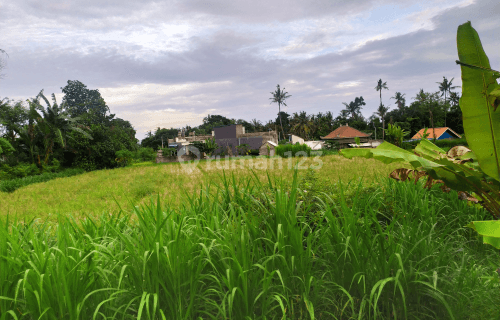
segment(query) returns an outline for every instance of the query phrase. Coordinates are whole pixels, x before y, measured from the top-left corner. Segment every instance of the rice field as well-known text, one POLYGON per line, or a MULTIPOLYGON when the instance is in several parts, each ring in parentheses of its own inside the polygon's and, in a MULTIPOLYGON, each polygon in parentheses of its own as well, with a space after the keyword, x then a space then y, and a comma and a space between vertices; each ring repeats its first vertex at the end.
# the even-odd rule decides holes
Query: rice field
POLYGON ((372 159, 349 159, 328 155, 317 169, 305 168, 317 164, 313 158, 293 159, 290 168, 284 158, 282 169, 278 168, 278 159, 256 159, 241 166, 233 160, 221 163, 203 162, 191 168, 179 164, 147 165, 90 173, 22 188, 11 194, 0 194, 0 207, 18 211, 16 217, 3 211, 0 226, 0 319, 366 319, 500 319, 499 264, 499 252, 477 238, 474 231, 463 227, 470 221, 489 219, 488 213, 457 199, 456 192, 444 193, 436 187, 429 191, 423 188, 423 183, 401 183, 388 179, 387 175, 402 164, 385 165, 372 159), (293 168, 301 160, 304 169, 293 168))

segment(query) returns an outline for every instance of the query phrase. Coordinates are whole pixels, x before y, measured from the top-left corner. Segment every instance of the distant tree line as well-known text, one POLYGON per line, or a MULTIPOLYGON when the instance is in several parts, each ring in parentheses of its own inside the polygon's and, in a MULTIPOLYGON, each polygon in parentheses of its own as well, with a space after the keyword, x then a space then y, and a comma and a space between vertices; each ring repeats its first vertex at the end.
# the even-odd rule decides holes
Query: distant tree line
POLYGON ((305 111, 296 112, 291 115, 281 110, 281 106, 289 95, 277 85, 277 90, 271 93, 272 102, 277 102, 279 112, 276 118, 263 123, 257 119, 253 119, 249 122, 242 119, 230 119, 220 115, 208 115, 200 126, 194 127, 187 126, 183 128, 157 129, 155 133, 149 132, 147 137, 141 141, 141 145, 150 147, 156 150, 161 146, 161 136, 166 141, 177 136, 179 130, 190 132, 194 131, 196 135, 210 134, 214 127, 236 124, 242 124, 247 132, 257 132, 275 130, 279 132, 281 140, 288 134, 293 134, 308 140, 319 140, 337 128, 346 124, 354 128, 369 134, 383 140, 389 123, 400 127, 408 133, 410 138, 423 128, 449 127, 458 134, 463 133, 462 113, 459 104, 460 95, 452 90, 458 87, 452 85, 453 78, 449 81, 445 76, 442 81, 438 83, 438 92, 426 92, 422 89, 412 98, 413 102, 407 105, 405 95, 397 91, 393 97, 395 108, 389 112, 390 107, 383 104, 382 99, 382 89, 388 89, 387 83, 379 79, 375 88, 380 94, 380 103, 376 111, 367 120, 361 113, 362 107, 366 105, 363 96, 355 97, 353 101, 341 103, 346 107, 335 117, 331 111, 309 114, 305 111))
POLYGON ((389 99, 394 99, 395 108, 391 110, 382 103, 382 89, 388 89, 386 82, 378 81, 375 90, 380 91, 380 103, 377 111, 366 120, 360 111, 366 104, 362 96, 356 97, 351 102, 343 102, 344 109, 336 116, 330 111, 313 114, 301 111, 290 114, 280 109, 282 105, 286 106, 285 99, 292 97, 278 86, 270 101, 278 104, 278 113, 276 118, 263 123, 255 118, 249 121, 241 119, 232 119, 219 115, 207 115, 201 125, 194 127, 186 126, 182 128, 157 128, 154 133, 150 131, 140 144, 135 137, 136 132, 130 122, 116 117, 110 110, 98 90, 90 90, 82 82, 68 80, 67 85, 61 89, 64 95, 61 104, 58 104, 53 93, 51 103, 41 90, 37 96, 23 101, 14 101, 7 98, 0 100, 0 159, 4 164, 31 163, 41 169, 55 161, 65 167, 79 167, 88 171, 121 166, 117 154, 148 154, 168 145, 168 140, 177 136, 179 129, 186 133, 193 132, 197 135, 210 135, 213 128, 235 124, 242 124, 247 132, 258 132, 276 130, 283 141, 288 134, 295 134, 307 140, 318 140, 342 125, 348 125, 366 133, 373 133, 372 137, 384 138, 384 129, 388 123, 399 126, 410 133, 410 137, 424 127, 430 128, 447 126, 459 134, 463 132, 462 115, 459 105, 459 94, 453 91, 452 81, 443 77, 436 92, 426 92, 422 89, 417 93, 410 104, 406 104, 405 94, 398 92, 389 99))

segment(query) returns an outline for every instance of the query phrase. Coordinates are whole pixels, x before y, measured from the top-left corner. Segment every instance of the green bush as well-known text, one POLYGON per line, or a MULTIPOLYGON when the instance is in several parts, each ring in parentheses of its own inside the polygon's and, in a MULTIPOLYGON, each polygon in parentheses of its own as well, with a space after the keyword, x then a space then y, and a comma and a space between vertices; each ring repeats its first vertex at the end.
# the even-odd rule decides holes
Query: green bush
POLYGON ((436 140, 436 142, 434 144, 441 148, 446 147, 452 148, 452 147, 460 145, 460 146, 464 146, 468 147, 468 145, 466 139, 457 139, 453 140, 436 140))
POLYGON ((259 156, 260 154, 259 149, 252 149, 248 151, 248 155, 255 156, 259 156))
POLYGON ((286 144, 284 145, 280 145, 275 148, 275 154, 281 157, 288 157, 307 156, 307 157, 311 156, 311 153, 312 149, 308 146, 305 144, 294 145, 290 144, 286 144))
POLYGON ((326 140, 324 145, 324 149, 329 150, 339 150, 340 146, 340 145, 337 141, 331 140, 326 140))
MULTIPOLYGON (((437 146, 441 148, 450 148, 450 149, 455 146, 464 146, 469 147, 465 138, 460 138, 462 139, 446 140, 435 140, 437 141, 429 140, 432 142, 437 146)), ((417 140, 415 141, 407 142, 403 142, 403 148, 409 150, 414 149, 420 141, 421 140, 417 140)))
POLYGON ((40 174, 40 169, 34 164, 22 163, 12 167, 6 164, 0 164, 0 180, 8 180, 27 177, 36 175, 40 174))
POLYGON ((115 161, 117 162, 119 167, 123 167, 128 165, 132 163, 134 157, 134 153, 128 150, 124 149, 120 150, 115 152, 116 157, 115 161))
POLYGON ((60 178, 74 176, 85 172, 85 170, 80 168, 71 168, 57 173, 49 172, 45 172, 39 175, 31 176, 26 177, 2 181, 0 183, 0 192, 7 192, 11 193, 20 188, 28 185, 36 183, 45 182, 56 178, 60 178))
POLYGON ((164 149, 159 148, 162 150, 162 155, 165 156, 177 156, 177 149, 175 148, 162 148, 164 149))
POLYGON ((156 153, 153 148, 148 147, 144 147, 142 148, 141 148, 136 151, 135 158, 136 162, 153 161, 155 161, 156 157, 156 153))

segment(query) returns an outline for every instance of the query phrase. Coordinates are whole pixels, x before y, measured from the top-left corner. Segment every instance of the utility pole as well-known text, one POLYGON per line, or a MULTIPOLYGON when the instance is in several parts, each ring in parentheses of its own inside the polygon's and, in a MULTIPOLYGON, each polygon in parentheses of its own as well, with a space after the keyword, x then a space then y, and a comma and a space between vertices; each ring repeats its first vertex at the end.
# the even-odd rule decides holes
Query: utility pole
POLYGON ((375 132, 375 140, 377 140, 376 135, 376 128, 374 122, 372 122, 375 132))

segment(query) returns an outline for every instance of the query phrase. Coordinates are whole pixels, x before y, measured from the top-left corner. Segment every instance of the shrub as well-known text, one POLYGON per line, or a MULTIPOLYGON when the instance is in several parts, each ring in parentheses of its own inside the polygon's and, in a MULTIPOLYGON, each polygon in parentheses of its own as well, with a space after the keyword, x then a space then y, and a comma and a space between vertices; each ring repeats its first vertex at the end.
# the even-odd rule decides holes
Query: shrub
POLYGON ((311 156, 311 153, 312 149, 308 146, 305 144, 294 145, 288 144, 284 144, 286 145, 280 145, 275 148, 275 154, 281 157, 288 157, 307 156, 307 157, 311 156))
POLYGON ((131 164, 134 157, 134 155, 131 151, 124 149, 120 150, 115 152, 116 157, 115 160, 118 164, 119 167, 123 167, 128 165, 131 164))
POLYGON ((246 144, 242 144, 236 147, 239 156, 240 155, 245 155, 249 154, 250 150, 250 145, 246 144))
POLYGON ((6 164, 0 164, 0 180, 8 180, 32 176, 40 174, 40 169, 34 164, 22 163, 12 167, 6 164))
POLYGON ((248 154, 253 156, 257 156, 261 154, 260 153, 258 149, 252 149, 248 151, 248 154))
MULTIPOLYGON (((451 148, 459 145, 469 147, 465 138, 460 138, 462 139, 446 140, 435 140, 437 141, 429 140, 437 146, 441 148, 451 148)), ((421 140, 415 140, 417 141, 403 142, 403 148, 409 150, 414 149, 420 141, 421 140)))
POLYGON ((48 172, 44 172, 43 174, 32 176, 26 176, 26 177, 7 180, 0 182, 0 192, 7 192, 11 193, 20 188, 32 184, 36 183, 45 182, 57 178, 68 177, 77 175, 85 172, 85 170, 80 168, 72 168, 56 173, 48 172))
POLYGON ((340 144, 336 141, 330 140, 326 140, 324 145, 324 149, 329 150, 339 150, 340 146, 340 144))
POLYGON ((148 147, 145 147, 138 149, 136 153, 135 158, 137 161, 138 162, 151 161, 155 161, 156 157, 156 153, 153 148, 148 147))
POLYGON ((165 156, 177 156, 177 149, 175 148, 162 148, 164 149, 159 148, 162 150, 162 155, 165 156))

